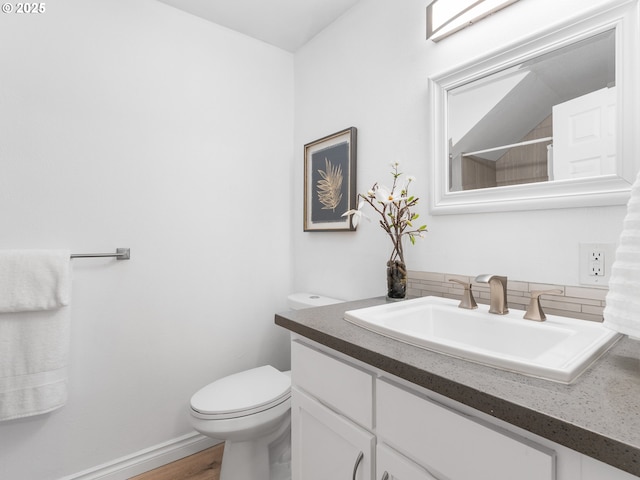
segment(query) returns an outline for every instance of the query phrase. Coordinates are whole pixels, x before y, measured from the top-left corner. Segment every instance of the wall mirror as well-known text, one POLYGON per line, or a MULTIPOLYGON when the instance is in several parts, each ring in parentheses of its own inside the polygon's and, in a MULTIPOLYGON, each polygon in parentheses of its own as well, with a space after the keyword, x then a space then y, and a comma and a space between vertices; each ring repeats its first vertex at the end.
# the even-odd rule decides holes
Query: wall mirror
POLYGON ((430 79, 429 85, 433 119, 431 131, 433 186, 431 208, 433 214, 461 213, 625 204, 639 167, 638 154, 638 57, 637 0, 614 3, 532 37, 430 79))

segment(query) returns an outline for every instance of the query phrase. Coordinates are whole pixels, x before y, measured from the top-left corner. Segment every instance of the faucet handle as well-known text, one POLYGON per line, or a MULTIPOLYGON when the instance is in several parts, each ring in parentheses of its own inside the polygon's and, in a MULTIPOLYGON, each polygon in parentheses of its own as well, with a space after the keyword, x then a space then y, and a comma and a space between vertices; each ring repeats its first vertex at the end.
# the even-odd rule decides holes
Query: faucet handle
POLYGON ((448 281, 457 283, 463 286, 464 290, 460 304, 458 306, 459 308, 470 309, 477 309, 477 304, 474 298, 471 290, 472 286, 471 283, 463 281, 456 279, 451 279, 448 281))
POLYGON ((525 314, 523 318, 526 319, 540 322, 545 321, 546 317, 542 309, 540 302, 540 295, 553 294, 559 295, 564 292, 560 289, 550 289, 552 290, 532 291, 531 293, 531 297, 529 305, 525 314))

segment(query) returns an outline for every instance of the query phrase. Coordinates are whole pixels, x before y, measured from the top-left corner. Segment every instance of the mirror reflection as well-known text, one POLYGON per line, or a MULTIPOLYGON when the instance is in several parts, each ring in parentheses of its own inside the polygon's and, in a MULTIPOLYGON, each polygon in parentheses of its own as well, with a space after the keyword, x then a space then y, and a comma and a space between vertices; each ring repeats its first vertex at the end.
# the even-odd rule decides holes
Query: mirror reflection
POLYGON ((615 30, 610 30, 447 91, 448 121, 449 192, 616 174, 616 89, 615 66, 615 30))

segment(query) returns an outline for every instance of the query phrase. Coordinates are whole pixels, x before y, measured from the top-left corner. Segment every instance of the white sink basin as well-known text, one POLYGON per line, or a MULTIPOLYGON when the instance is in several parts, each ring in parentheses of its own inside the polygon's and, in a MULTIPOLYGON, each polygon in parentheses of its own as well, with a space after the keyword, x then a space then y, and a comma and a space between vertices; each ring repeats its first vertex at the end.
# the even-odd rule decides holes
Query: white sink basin
POLYGON ((377 333, 423 348, 510 371, 564 383, 570 383, 622 336, 598 323, 550 315, 544 323, 522 319, 524 311, 512 310, 506 315, 489 314, 487 305, 481 305, 475 311, 457 308, 459 301, 437 297, 424 297, 345 312, 345 320, 377 333))

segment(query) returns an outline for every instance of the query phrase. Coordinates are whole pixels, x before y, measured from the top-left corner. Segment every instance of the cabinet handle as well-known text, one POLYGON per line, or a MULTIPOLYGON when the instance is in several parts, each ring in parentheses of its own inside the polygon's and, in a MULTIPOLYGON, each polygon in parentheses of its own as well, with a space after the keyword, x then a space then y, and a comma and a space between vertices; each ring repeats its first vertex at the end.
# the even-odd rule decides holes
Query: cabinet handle
POLYGON ((356 460, 353 471, 352 479, 355 480, 356 480, 356 475, 358 468, 360 464, 363 459, 364 455, 362 451, 361 450, 356 460))
POLYGON ((389 475, 387 471, 385 471, 382 476, 381 480, 387 480, 389 479, 389 475))

